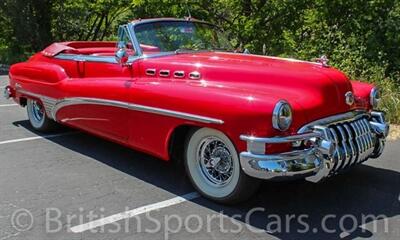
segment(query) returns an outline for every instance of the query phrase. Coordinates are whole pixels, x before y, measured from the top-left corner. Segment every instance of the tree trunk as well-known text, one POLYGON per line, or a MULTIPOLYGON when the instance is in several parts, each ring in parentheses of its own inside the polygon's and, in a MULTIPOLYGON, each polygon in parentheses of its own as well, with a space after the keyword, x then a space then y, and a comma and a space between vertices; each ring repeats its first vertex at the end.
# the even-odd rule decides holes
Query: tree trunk
POLYGON ((37 51, 42 49, 51 43, 53 39, 51 31, 52 4, 52 0, 31 0, 32 4, 33 10, 35 14, 35 18, 37 27, 37 32, 36 36, 37 40, 37 46, 33 46, 34 50, 37 51))

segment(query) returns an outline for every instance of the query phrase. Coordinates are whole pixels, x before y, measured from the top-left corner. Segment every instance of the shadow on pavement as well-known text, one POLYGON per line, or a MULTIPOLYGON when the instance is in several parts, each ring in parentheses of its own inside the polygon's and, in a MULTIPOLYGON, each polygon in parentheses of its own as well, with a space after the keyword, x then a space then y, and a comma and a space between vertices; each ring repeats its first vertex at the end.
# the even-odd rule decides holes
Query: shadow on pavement
MULTIPOLYGON (((303 181, 273 183, 272 181, 263 183, 258 193, 248 202, 234 206, 223 206, 202 198, 192 201, 217 212, 223 211, 227 216, 241 215, 240 221, 246 222, 246 214, 253 209, 248 224, 259 229, 269 229, 268 234, 281 239, 340 239, 369 238, 374 236, 373 232, 363 229, 360 225, 371 223, 375 219, 366 217, 370 215, 390 218, 400 214, 399 190, 400 182, 400 173, 396 171, 361 165, 343 175, 337 176, 320 184, 314 184, 303 181), (343 228, 351 231, 345 236, 341 235, 343 228), (325 217, 326 229, 332 232, 325 232, 322 221, 325 217), (308 229, 306 233, 301 232, 308 229)), ((181 195, 193 191, 191 186, 182 168, 147 155, 87 134, 79 133, 80 134, 49 139, 50 141, 89 157, 120 171, 177 195, 181 195)), ((28 120, 13 123, 31 130, 28 120)), ((379 227, 378 232, 385 231, 384 227, 379 227)), ((392 226, 388 231, 393 231, 392 226)))

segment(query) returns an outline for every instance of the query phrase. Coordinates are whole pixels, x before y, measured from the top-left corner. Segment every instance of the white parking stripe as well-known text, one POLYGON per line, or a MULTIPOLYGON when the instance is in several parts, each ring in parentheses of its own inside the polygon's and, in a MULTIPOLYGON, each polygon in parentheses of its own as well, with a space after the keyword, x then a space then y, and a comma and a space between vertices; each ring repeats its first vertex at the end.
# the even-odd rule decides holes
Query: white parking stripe
POLYGON ((112 223, 125 219, 134 217, 134 216, 159 209, 164 208, 198 198, 200 196, 197 192, 193 192, 184 195, 160 202, 144 206, 131 210, 124 212, 116 214, 103 218, 90 222, 80 225, 69 228, 74 233, 80 233, 92 229, 112 223))
POLYGON ((4 104, 0 105, 0 107, 5 107, 18 106, 18 104, 4 104))
POLYGON ((25 138, 17 139, 2 141, 1 140, 0 145, 2 145, 12 143, 22 142, 26 141, 30 141, 40 139, 47 139, 52 138, 69 135, 73 134, 77 134, 79 132, 69 132, 65 133, 55 134, 39 136, 25 138))

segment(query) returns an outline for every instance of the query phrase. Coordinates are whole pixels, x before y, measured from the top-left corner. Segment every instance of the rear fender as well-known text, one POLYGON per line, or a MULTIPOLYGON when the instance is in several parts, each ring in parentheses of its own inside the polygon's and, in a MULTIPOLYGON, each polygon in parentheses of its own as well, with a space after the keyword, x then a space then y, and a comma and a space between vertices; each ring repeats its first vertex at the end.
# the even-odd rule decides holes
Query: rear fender
POLYGON ((51 84, 57 83, 64 79, 69 78, 65 71, 62 67, 56 64, 49 63, 43 62, 35 62, 29 61, 31 62, 25 62, 16 64, 11 66, 10 71, 10 75, 11 79, 16 80, 23 82, 51 84))

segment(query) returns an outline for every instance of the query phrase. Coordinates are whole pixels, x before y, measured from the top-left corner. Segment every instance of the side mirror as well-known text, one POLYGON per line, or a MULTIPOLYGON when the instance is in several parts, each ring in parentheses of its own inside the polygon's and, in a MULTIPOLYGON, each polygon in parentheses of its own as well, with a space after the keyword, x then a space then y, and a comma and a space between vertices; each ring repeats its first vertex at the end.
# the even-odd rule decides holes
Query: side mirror
POLYGON ((115 58, 118 64, 123 65, 121 66, 126 66, 129 59, 129 56, 125 48, 120 48, 116 51, 115 56, 115 58))

